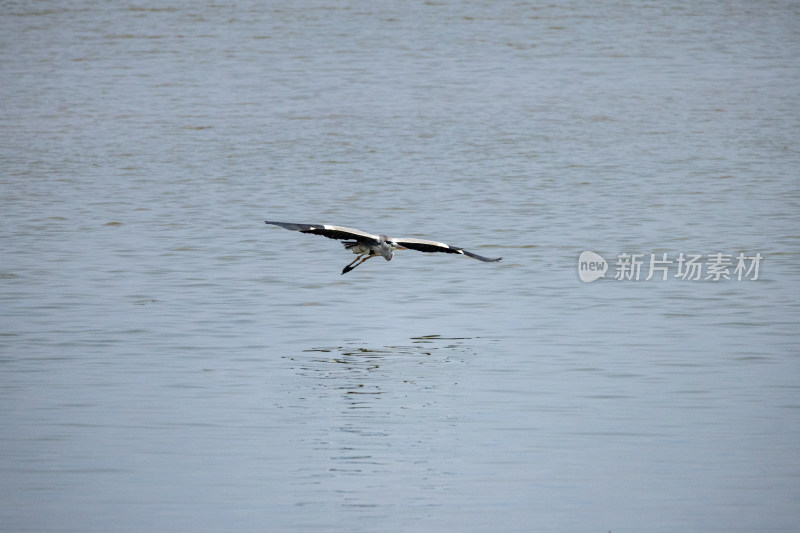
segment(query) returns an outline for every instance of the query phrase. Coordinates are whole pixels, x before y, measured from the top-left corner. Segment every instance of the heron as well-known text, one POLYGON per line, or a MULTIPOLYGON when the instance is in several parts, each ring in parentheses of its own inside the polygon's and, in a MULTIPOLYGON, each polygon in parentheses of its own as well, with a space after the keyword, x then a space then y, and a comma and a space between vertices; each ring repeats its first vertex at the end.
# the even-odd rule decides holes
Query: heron
POLYGON ((340 226, 317 224, 303 224, 269 221, 265 221, 266 224, 279 226, 288 230, 324 236, 331 239, 340 240, 346 249, 357 255, 356 259, 344 267, 341 274, 346 274, 370 258, 381 256, 388 262, 393 258, 395 250, 401 250, 410 249, 418 251, 431 253, 436 252, 459 254, 485 262, 499 262, 502 258, 489 258, 467 251, 462 248, 435 241, 413 238, 392 238, 385 235, 374 235, 360 230, 340 226))

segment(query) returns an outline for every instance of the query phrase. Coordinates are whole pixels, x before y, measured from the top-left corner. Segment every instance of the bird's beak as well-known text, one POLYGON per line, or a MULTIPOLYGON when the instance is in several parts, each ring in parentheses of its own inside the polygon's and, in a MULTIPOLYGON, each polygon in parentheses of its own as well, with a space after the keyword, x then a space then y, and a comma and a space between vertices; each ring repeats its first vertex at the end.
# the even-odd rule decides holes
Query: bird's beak
POLYGON ((402 246, 397 245, 395 249, 400 250, 407 250, 407 248, 402 246))

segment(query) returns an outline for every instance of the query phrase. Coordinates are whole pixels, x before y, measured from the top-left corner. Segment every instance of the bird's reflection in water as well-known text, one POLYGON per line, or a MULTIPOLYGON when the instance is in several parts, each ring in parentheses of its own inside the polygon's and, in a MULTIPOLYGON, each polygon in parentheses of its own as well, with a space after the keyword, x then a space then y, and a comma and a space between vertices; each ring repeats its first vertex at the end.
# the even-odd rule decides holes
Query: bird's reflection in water
POLYGON ((387 395, 399 400, 408 396, 410 390, 435 388, 435 383, 426 383, 431 374, 424 370, 434 364, 437 368, 456 362, 464 362, 461 356, 468 347, 464 345, 470 338, 445 338, 438 335, 412 337, 408 345, 370 348, 355 344, 329 347, 315 347, 302 351, 312 357, 294 357, 290 358, 299 365, 296 369, 299 375, 314 380, 308 393, 316 397, 329 396, 332 391, 344 395, 349 409, 363 409, 373 407, 375 400, 387 395))
POLYGON ((475 354, 472 339, 445 338, 438 335, 413 337, 403 345, 368 347, 355 340, 336 346, 313 347, 288 358, 298 379, 294 410, 305 413, 297 420, 300 445, 309 445, 312 451, 306 467, 297 473, 298 482, 324 491, 334 487, 337 492, 350 494, 350 504, 374 504, 374 492, 361 493, 357 485, 366 474, 377 479, 386 479, 385 486, 373 485, 374 490, 390 490, 394 483, 385 475, 397 465, 403 465, 397 472, 409 472, 429 476, 430 454, 449 449, 441 444, 441 435, 446 434, 459 418, 458 397, 464 393, 458 380, 475 354), (350 486, 351 475, 356 484, 350 486))

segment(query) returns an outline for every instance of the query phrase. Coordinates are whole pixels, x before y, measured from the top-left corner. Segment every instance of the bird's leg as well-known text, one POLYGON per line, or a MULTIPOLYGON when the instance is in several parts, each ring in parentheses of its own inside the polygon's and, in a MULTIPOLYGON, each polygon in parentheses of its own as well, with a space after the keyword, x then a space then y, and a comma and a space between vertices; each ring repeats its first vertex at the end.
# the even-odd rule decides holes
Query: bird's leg
POLYGON ((361 254, 352 262, 343 268, 342 275, 352 270, 365 261, 373 256, 367 254, 364 258, 364 254, 361 254))
POLYGON ((360 254, 349 264, 345 267, 347 269, 362 258, 365 254, 361 253, 363 254, 360 254))

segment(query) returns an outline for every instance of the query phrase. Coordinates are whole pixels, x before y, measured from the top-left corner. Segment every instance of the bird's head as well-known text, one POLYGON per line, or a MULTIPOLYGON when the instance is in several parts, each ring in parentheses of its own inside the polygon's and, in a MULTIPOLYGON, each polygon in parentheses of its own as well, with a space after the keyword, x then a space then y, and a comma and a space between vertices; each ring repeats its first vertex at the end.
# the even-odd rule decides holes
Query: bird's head
POLYGON ((379 239, 381 255, 388 261, 392 259, 394 250, 405 249, 397 244, 397 243, 386 236, 382 234, 379 239))

